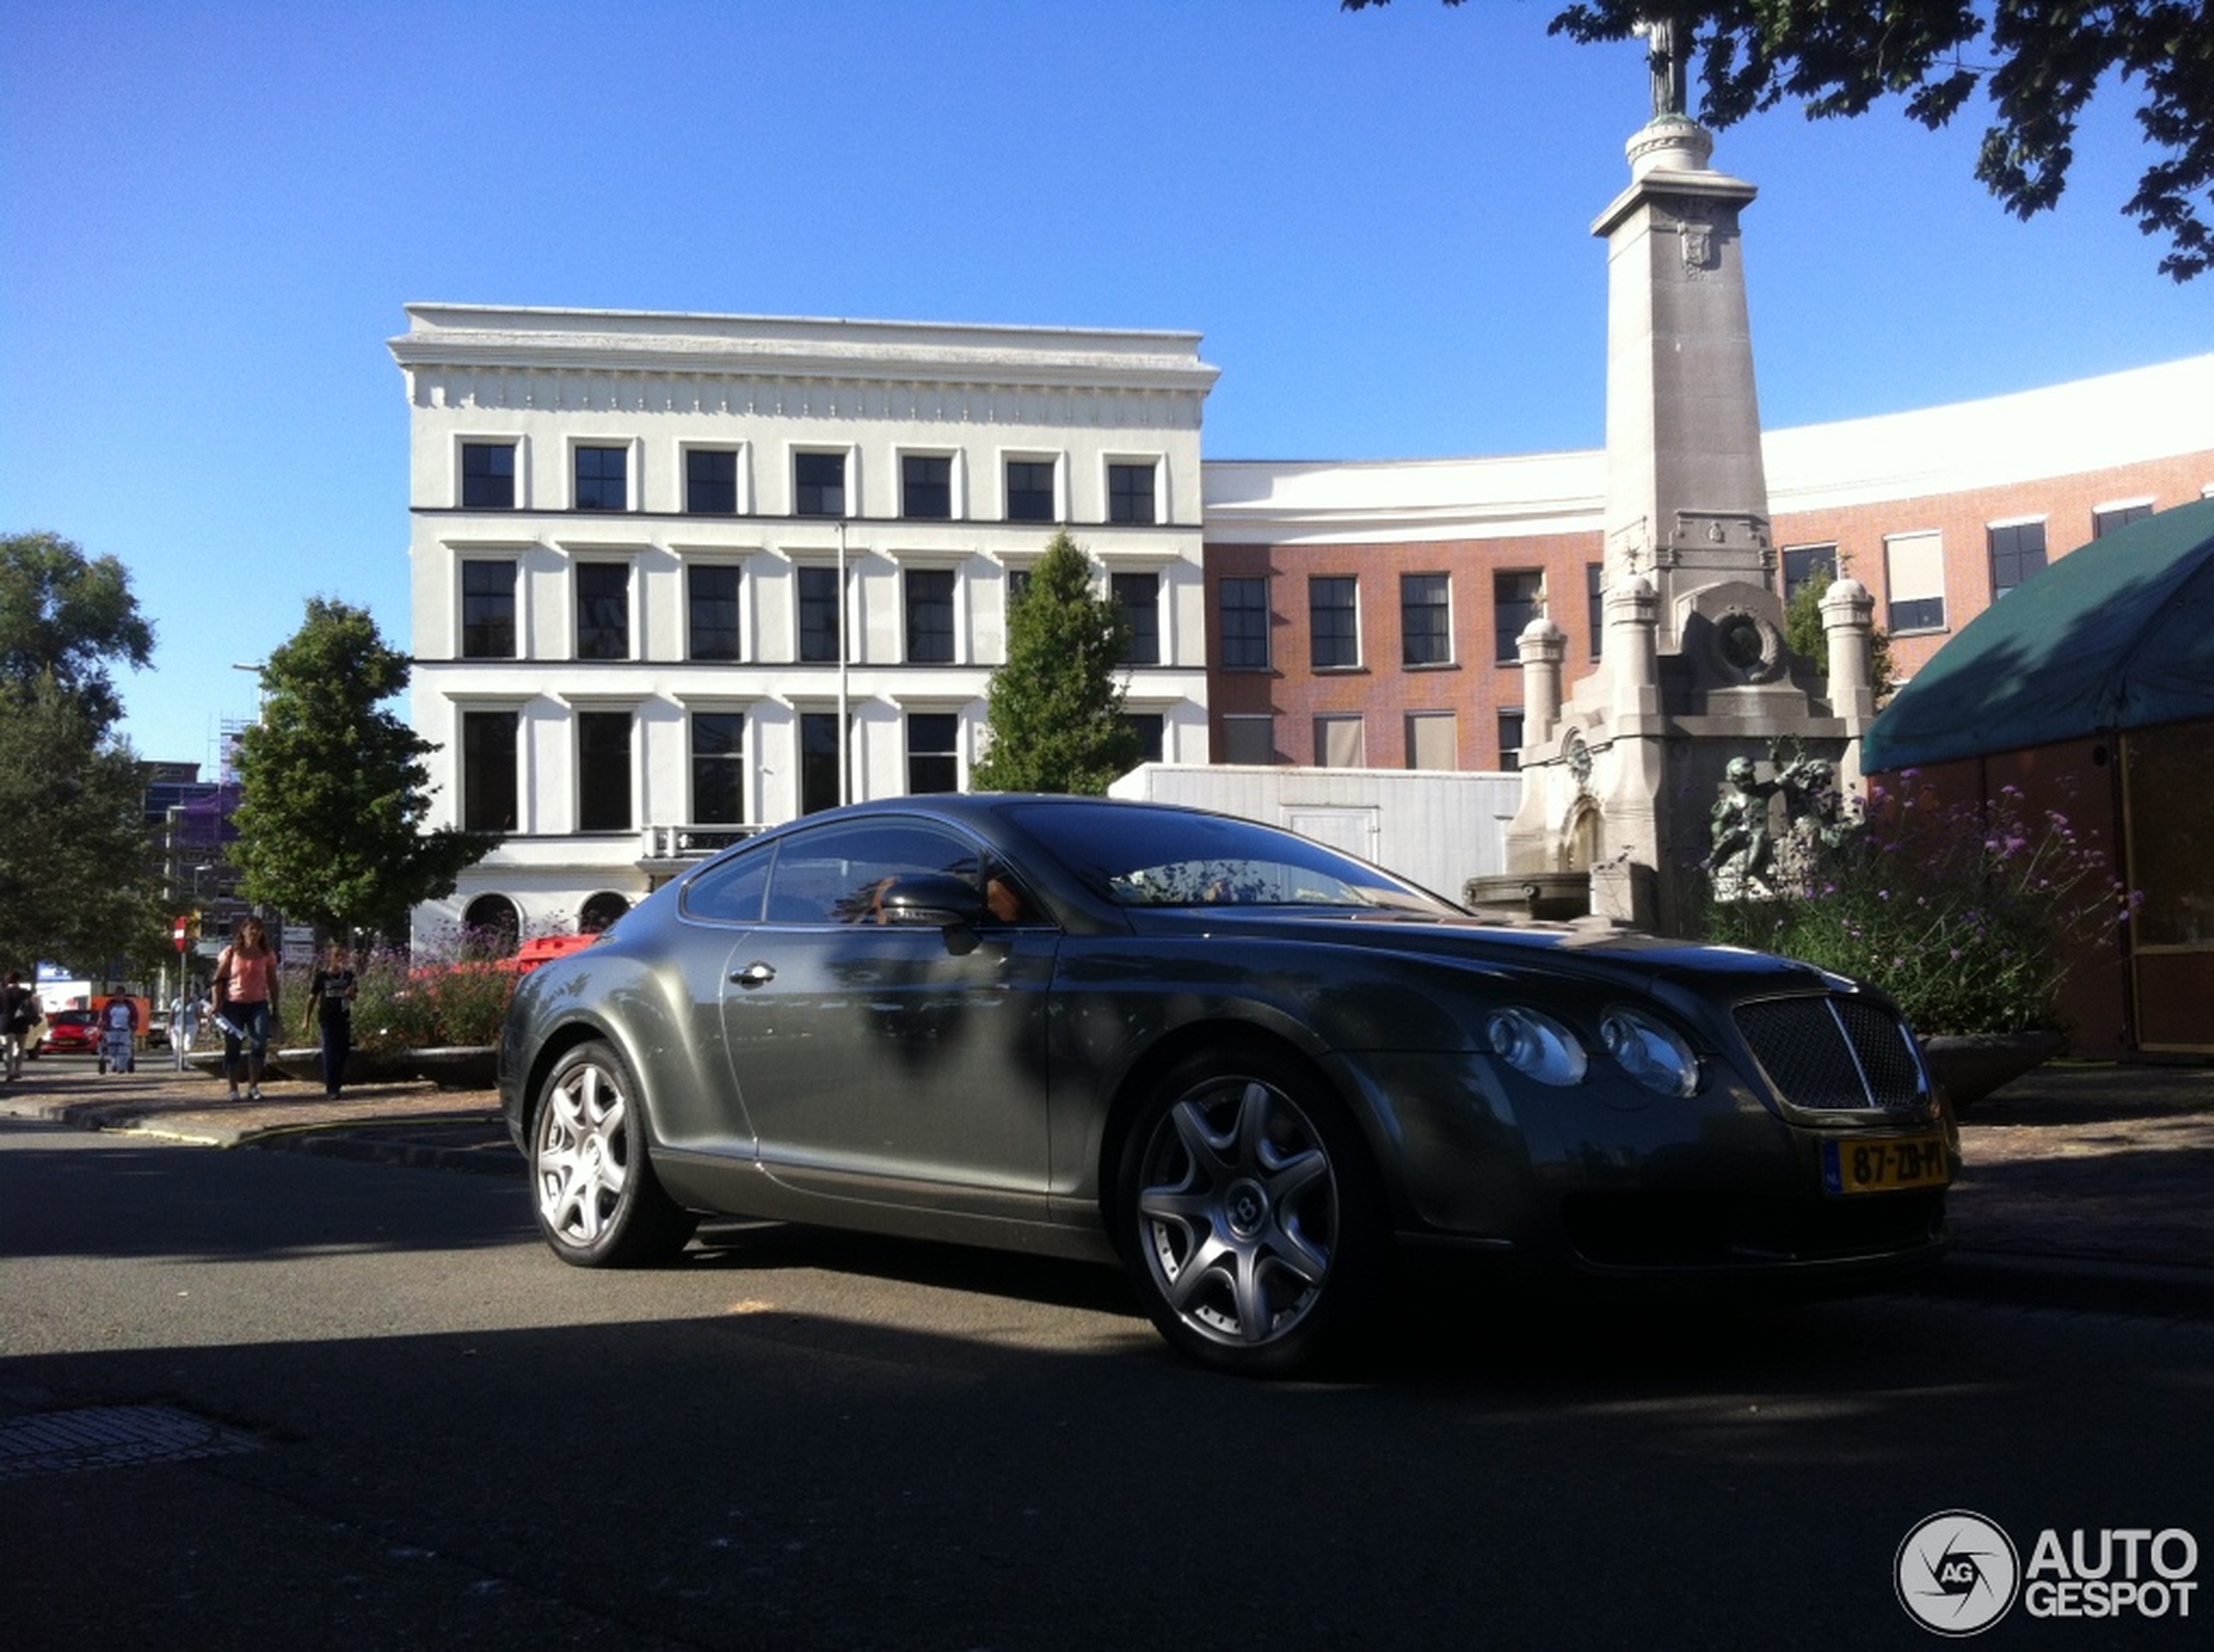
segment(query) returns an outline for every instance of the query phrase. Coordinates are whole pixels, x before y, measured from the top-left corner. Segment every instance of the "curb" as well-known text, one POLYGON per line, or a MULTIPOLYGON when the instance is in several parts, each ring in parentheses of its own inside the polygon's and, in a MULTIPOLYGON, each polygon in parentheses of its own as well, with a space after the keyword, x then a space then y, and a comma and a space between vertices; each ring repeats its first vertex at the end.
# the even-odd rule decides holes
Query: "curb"
POLYGON ((351 1161, 378 1163, 455 1173, 520 1177, 526 1169, 521 1155, 503 1136, 495 1140, 486 1137, 481 1128, 471 1132, 479 1139, 455 1146, 420 1140, 420 1132, 407 1139, 346 1132, 344 1126, 301 1126, 241 1135, 232 1146, 351 1161))

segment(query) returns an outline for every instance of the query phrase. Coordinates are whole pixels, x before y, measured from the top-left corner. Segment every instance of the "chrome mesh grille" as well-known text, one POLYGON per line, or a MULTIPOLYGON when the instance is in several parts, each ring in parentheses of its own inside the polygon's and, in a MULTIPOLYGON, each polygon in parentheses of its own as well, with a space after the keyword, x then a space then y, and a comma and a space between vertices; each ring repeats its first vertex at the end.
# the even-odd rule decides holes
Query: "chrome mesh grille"
POLYGON ((1887 1011, 1867 1001, 1848 998, 1808 997, 1758 1001, 1740 1005, 1734 1014, 1737 1027, 1783 1098, 1793 1106, 1811 1110, 1900 1109, 1913 1106, 1922 1098, 1919 1070, 1905 1027, 1887 1011))

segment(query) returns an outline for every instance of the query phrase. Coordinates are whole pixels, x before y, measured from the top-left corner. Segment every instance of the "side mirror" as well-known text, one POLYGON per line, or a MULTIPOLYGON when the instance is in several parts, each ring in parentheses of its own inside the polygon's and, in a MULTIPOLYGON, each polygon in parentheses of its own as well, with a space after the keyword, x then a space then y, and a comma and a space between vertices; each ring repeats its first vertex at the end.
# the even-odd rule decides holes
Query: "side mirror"
POLYGON ((988 910, 982 894, 964 880, 945 874, 917 874, 897 878, 883 891, 880 908, 886 923, 926 925, 946 931, 948 948, 958 954, 972 950, 976 943, 975 927, 986 920, 988 910))

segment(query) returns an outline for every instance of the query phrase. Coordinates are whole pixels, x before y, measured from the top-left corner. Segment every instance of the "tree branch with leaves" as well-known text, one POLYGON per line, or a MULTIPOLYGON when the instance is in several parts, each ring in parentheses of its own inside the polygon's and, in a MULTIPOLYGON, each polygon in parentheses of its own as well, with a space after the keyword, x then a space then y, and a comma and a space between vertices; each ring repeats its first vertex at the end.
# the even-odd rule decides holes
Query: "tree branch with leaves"
MULTIPOLYGON (((2167 240, 2159 270, 2180 282, 2214 269, 2214 25, 2202 0, 1877 0, 1866 4, 1811 3, 1810 0, 1731 0, 1728 4, 1681 5, 1654 0, 1579 0, 1556 13, 1547 31, 1584 43, 1627 40, 1647 22, 1665 18, 1678 48, 1698 70, 1698 120, 1717 131, 1790 99, 1811 119, 1856 117, 1895 97, 1907 117, 1932 130, 1946 126, 1981 92, 1990 112, 1974 173, 2006 210, 2024 220, 2055 207, 2066 187, 2082 117, 2095 94, 2130 95, 2151 158, 2122 210, 2146 235, 2167 240)), ((1389 3, 1389 0, 1340 0, 1348 11, 1389 3)))

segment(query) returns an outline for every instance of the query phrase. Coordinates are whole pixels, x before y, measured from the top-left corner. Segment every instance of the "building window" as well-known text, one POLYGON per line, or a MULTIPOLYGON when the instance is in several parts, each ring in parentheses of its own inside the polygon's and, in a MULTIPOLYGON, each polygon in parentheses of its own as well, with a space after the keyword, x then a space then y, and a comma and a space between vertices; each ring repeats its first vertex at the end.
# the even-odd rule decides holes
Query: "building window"
POLYGON ((509 443, 464 443, 462 449, 462 476, 461 505, 467 509, 513 509, 515 505, 515 445, 509 443))
POLYGON ((575 566, 576 616, 576 657, 581 660, 622 660, 629 658, 629 568, 626 563, 582 562, 575 566))
POLYGON ((1109 521, 1119 524, 1152 524, 1158 520, 1155 502, 1156 466, 1151 463, 1138 464, 1110 464, 1108 467, 1109 521))
POLYGON ((691 717, 691 821, 702 825, 738 824, 745 820, 744 782, 744 716, 737 711, 695 711, 691 717))
POLYGON ((1365 744, 1362 717, 1358 714, 1322 716, 1314 718, 1314 760, 1318 766, 1347 768, 1365 766, 1365 744))
POLYGON ((1120 608, 1130 629, 1123 663, 1129 665, 1158 664, 1161 658, 1159 629, 1159 578, 1156 573, 1119 573, 1110 575, 1110 595, 1120 608))
POLYGON ((1450 603, 1450 576, 1443 574, 1403 574, 1402 580, 1402 664, 1410 666, 1449 664, 1452 660, 1450 603))
POLYGON ((1834 543, 1785 547, 1781 555, 1784 579, 1783 599, 1788 606, 1803 588, 1818 577, 1835 580, 1838 570, 1837 549, 1834 543))
POLYGON ((801 516, 841 518, 846 515, 846 455, 841 452, 801 452, 794 455, 795 513, 801 516))
POLYGON ((1357 608, 1357 582, 1354 576, 1312 576, 1309 581, 1310 632, 1314 669, 1353 668, 1360 663, 1357 608))
POLYGON ((1253 765, 1274 765, 1277 762, 1273 716, 1231 714, 1222 717, 1222 750, 1219 760, 1227 764, 1253 765))
POLYGON ((1266 577, 1224 577, 1218 587, 1218 609, 1221 629, 1219 663, 1226 670, 1266 670, 1269 668, 1268 581, 1266 577))
POLYGON ((634 719, 629 711, 586 711, 577 714, 578 829, 584 833, 628 831, 632 826, 631 741, 634 719))
POLYGON ((1605 578, 1603 562, 1586 563, 1587 609, 1586 622, 1590 635, 1590 655, 1594 660, 1601 656, 1605 629, 1605 578))
POLYGON ((1409 769, 1452 771, 1458 767, 1457 717, 1451 712, 1409 713, 1406 719, 1406 764, 1409 769))
POLYGON ((846 800, 839 774, 840 752, 838 717, 834 712, 803 712, 800 718, 801 771, 800 811, 804 815, 832 807, 846 800))
POLYGON ((1519 771, 1519 751, 1525 742, 1525 712, 1518 709, 1503 709, 1497 714, 1500 751, 1499 768, 1505 772, 1519 771))
POLYGON ((512 955, 520 944, 521 924, 520 911, 513 901, 501 894, 490 894, 476 897, 464 910, 463 923, 474 942, 493 956, 512 955))
POLYGON ((462 826, 471 832, 510 833, 517 829, 520 790, 518 760, 520 713, 511 710, 464 712, 461 717, 462 793, 462 826))
POLYGON ((737 662, 742 658, 739 605, 740 568, 732 565, 692 564, 686 569, 688 608, 689 656, 695 661, 737 662))
POLYGON ((1051 522, 1056 519, 1056 462, 1049 460, 1009 460, 1005 464, 1006 518, 1007 521, 1051 522))
POLYGON ((2043 521, 1993 527, 1987 530, 1993 600, 2001 596, 2046 566, 2046 534, 2043 521))
POLYGON ((517 563, 510 560, 471 560, 461 562, 461 657, 475 659, 512 659, 517 657, 517 563))
POLYGON ((904 518, 917 520, 949 520, 952 515, 952 460, 948 456, 904 455, 901 463, 901 513, 904 518))
POLYGON ((910 794, 949 793, 959 790, 958 716, 953 713, 911 712, 907 717, 907 790, 910 794))
POLYGON ((1545 613, 1544 575, 1540 570, 1504 570, 1494 573, 1495 659, 1501 663, 1518 661, 1518 642, 1522 631, 1532 621, 1545 613))
POLYGON ((587 898, 581 906, 579 914, 579 930, 580 934, 596 935, 605 931, 630 909, 630 901, 621 894, 609 891, 601 891, 587 898))
POLYGON ((737 508, 737 475, 738 457, 735 451, 696 448, 685 452, 685 509, 691 514, 735 514, 737 508))
POLYGON ((1158 763, 1165 760, 1165 718, 1161 713, 1126 713, 1123 719, 1137 737, 1139 763, 1158 763))
POLYGON ((2151 514, 2154 508, 2149 501, 2097 509, 2093 513, 2093 540, 2098 540, 2113 531, 2151 514))
POLYGON ((842 609, 839 572, 836 568, 805 566, 797 568, 799 629, 798 657, 802 663, 839 663, 842 646, 842 609))
POLYGON ((1943 629, 1946 624, 1942 535, 1933 532, 1898 536, 1885 540, 1886 588, 1888 593, 1887 629, 1894 634, 1943 629))
POLYGON ((910 663, 951 663, 955 658, 954 574, 950 570, 910 568, 904 574, 906 657, 910 663))
POLYGON ((574 451, 574 506, 578 510, 621 511, 628 508, 627 471, 628 449, 619 446, 579 446, 574 451))

